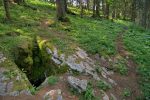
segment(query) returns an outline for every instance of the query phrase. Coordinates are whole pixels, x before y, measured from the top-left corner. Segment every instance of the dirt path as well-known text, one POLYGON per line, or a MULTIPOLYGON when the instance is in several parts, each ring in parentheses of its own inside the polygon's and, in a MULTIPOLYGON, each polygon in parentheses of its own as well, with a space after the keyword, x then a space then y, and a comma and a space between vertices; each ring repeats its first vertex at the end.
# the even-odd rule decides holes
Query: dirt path
MULTIPOLYGON (((126 100, 136 100, 136 98, 140 96, 140 92, 138 82, 137 84, 138 76, 136 72, 136 66, 137 66, 135 62, 134 62, 131 57, 130 59, 130 54, 125 48, 123 41, 123 35, 125 34, 125 30, 124 30, 118 34, 116 41, 116 46, 117 54, 111 58, 112 62, 115 62, 118 57, 123 57, 121 58, 126 59, 126 66, 128 69, 128 74, 124 76, 125 75, 120 75, 120 74, 115 72, 114 74, 109 77, 114 80, 117 84, 116 86, 113 86, 113 88, 106 92, 110 95, 110 93, 113 93, 116 97, 119 100, 125 99, 126 100), (125 91, 125 89, 129 89, 131 92, 131 96, 127 97, 123 97, 123 91, 125 91)), ((101 60, 101 64, 102 66, 107 68, 108 66, 110 67, 111 65, 108 60, 105 61, 101 60)))
MULTIPOLYGON (((128 69, 128 75, 124 76, 121 75, 115 72, 115 73, 109 76, 112 79, 118 84, 114 86, 113 85, 112 89, 111 89, 105 92, 109 95, 110 98, 112 92, 118 100, 123 100, 121 99, 130 100, 135 100, 140 94, 139 86, 138 85, 137 81, 138 77, 136 73, 136 66, 138 66, 134 62, 130 57, 130 53, 126 50, 123 41, 123 36, 125 32, 126 29, 123 30, 123 31, 118 34, 116 41, 116 46, 117 54, 114 56, 109 58, 112 60, 113 63, 118 57, 119 56, 125 59, 126 59, 126 66, 128 69), (123 97, 122 94, 125 88, 129 89, 131 92, 131 96, 127 97, 123 97)), ((57 89, 61 89, 62 91, 62 95, 65 100, 78 100, 78 97, 70 93, 66 78, 67 77, 64 73, 64 75, 62 75, 60 80, 57 84, 53 86, 49 86, 49 85, 44 87, 37 92, 37 94, 32 96, 20 95, 16 97, 10 96, 0 97, 0 100, 42 100, 45 93, 51 90, 57 89)), ((49 24, 47 20, 43 20, 45 21, 42 21, 40 26, 38 26, 42 29, 46 29, 51 32, 56 33, 56 31, 48 29, 49 24)), ((100 59, 99 58, 101 66, 107 68, 111 66, 111 65, 108 59, 104 60, 100 59)), ((59 36, 64 36, 59 33, 58 32, 59 36)))

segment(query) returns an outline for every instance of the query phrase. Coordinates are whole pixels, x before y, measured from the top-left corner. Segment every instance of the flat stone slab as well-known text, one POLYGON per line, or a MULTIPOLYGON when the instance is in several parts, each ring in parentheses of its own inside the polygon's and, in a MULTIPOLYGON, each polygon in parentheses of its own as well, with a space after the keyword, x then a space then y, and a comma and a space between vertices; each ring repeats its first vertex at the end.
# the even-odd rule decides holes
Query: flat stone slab
POLYGON ((76 88, 74 89, 78 90, 79 93, 86 91, 87 87, 87 80, 81 80, 72 76, 69 76, 67 80, 68 80, 68 82, 72 88, 76 88))

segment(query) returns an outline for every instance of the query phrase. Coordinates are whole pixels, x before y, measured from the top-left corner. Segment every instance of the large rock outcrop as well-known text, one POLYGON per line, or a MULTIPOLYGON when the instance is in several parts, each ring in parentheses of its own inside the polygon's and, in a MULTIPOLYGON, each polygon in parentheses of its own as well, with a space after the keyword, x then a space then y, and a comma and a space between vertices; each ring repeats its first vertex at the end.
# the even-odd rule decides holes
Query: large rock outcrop
POLYGON ((67 80, 70 86, 78 91, 79 93, 84 92, 86 91, 88 83, 87 80, 81 80, 72 76, 69 76, 67 80))
POLYGON ((15 63, 14 63, 10 60, 4 56, 2 52, 0 52, 0 95, 4 96, 5 95, 18 96, 16 95, 23 94, 30 95, 30 93, 28 89, 31 85, 27 78, 25 74, 21 72, 19 68, 17 67, 15 63))
POLYGON ((61 66, 65 65, 64 64, 68 65, 70 69, 78 71, 80 73, 84 73, 88 75, 91 75, 94 79, 99 80, 100 80, 100 79, 95 69, 96 69, 96 65, 94 61, 90 58, 89 58, 87 53, 83 50, 80 48, 76 48, 76 50, 73 54, 66 56, 68 55, 62 54, 59 55, 58 52, 57 48, 53 47, 55 48, 51 49, 48 47, 46 47, 47 54, 51 55, 51 60, 57 64, 61 66))

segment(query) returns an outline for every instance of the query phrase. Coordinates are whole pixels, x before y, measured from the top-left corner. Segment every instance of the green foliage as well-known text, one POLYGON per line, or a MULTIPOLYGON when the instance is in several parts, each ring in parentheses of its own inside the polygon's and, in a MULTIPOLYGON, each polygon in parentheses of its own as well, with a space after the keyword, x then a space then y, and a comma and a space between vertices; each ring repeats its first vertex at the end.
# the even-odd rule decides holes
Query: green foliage
POLYGON ((24 59, 24 63, 25 63, 31 66, 33 65, 33 62, 32 57, 28 56, 28 57, 24 59))
POLYGON ((129 28, 126 33, 124 37, 124 41, 126 46, 127 46, 128 50, 132 53, 133 60, 134 59, 138 65, 138 73, 140 74, 140 78, 139 82, 144 95, 143 94, 144 99, 149 100, 150 98, 150 60, 149 62, 150 58, 150 30, 147 30, 147 31, 140 27, 138 27, 134 25, 130 24, 129 27, 129 28))
MULTIPOLYGON (((61 23, 55 23, 54 27, 49 27, 49 29, 53 28, 61 32, 55 36, 50 38, 50 42, 55 43, 62 52, 67 51, 72 51, 66 47, 70 47, 74 44, 80 46, 92 54, 96 54, 97 53, 105 57, 116 54, 115 42, 114 42, 118 33, 121 31, 124 25, 129 26, 129 28, 124 36, 124 41, 127 48, 132 54, 133 59, 137 62, 138 66, 138 72, 140 75, 140 83, 144 94, 144 98, 148 100, 150 97, 150 61, 150 32, 148 29, 147 31, 140 27, 134 26, 130 22, 126 22, 119 20, 112 22, 107 20, 103 20, 88 18, 85 17, 84 19, 77 16, 73 16, 67 15, 70 19, 71 23, 68 25, 58 25, 61 23), (64 37, 68 36, 69 38, 64 37)), ((58 32, 54 32, 41 28, 41 24, 43 20, 51 19, 53 21, 56 13, 51 9, 55 9, 55 5, 44 2, 37 0, 27 0, 27 4, 34 6, 38 9, 37 10, 33 10, 29 8, 23 6, 15 5, 10 5, 10 10, 12 21, 7 23, 4 19, 4 7, 0 5, 0 51, 4 52, 8 56, 14 60, 13 55, 15 51, 14 49, 18 44, 21 45, 26 42, 30 40, 34 34, 43 35, 43 33, 45 37, 58 32), (18 32, 21 34, 17 36, 8 36, 5 34, 9 32, 18 32)), ((128 70, 126 67, 124 62, 117 62, 114 67, 114 70, 119 72, 120 74, 125 75, 127 74, 128 70)), ((42 65, 41 68, 36 68, 32 71, 35 76, 33 79, 35 79, 44 72, 45 69, 42 65)), ((90 87, 85 96, 91 98, 92 93, 92 89, 90 87)), ((117 1, 118 5, 121 1, 119 0, 107 0, 111 4, 110 7, 115 7, 112 2, 117 1)), ((80 9, 69 7, 69 8, 79 15, 80 9)), ((31 56, 24 61, 28 63, 32 64, 31 56)), ((86 14, 90 15, 92 11, 85 11, 86 14)), ((62 72, 66 71, 66 67, 63 67, 62 72)), ((30 89, 34 92, 37 89, 33 88, 30 89)), ((105 87, 102 82, 102 88, 105 87)), ((9 76, 11 77, 13 74, 11 73, 9 76)), ((46 64, 49 65, 49 63, 46 64)), ((99 69, 96 70, 99 71, 99 69)))
POLYGON ((102 80, 101 80, 97 82, 97 86, 100 90, 104 90, 105 91, 111 88, 111 85, 102 80))
POLYGON ((50 76, 49 78, 48 76, 48 84, 51 85, 55 85, 58 81, 58 77, 54 76, 50 76))
POLYGON ((77 89, 70 87, 69 90, 73 95, 78 95, 79 94, 77 89))
POLYGON ((94 91, 94 90, 91 84, 88 84, 87 89, 83 94, 83 96, 81 96, 80 100, 95 100, 94 91))
POLYGON ((33 95, 37 94, 36 93, 36 87, 33 86, 29 88, 30 93, 33 95))
POLYGON ((85 100, 93 100, 94 96, 94 91, 92 87, 90 86, 88 86, 86 91, 84 95, 85 100))
POLYGON ((121 74, 122 75, 127 75, 128 73, 128 68, 126 66, 125 61, 126 63, 125 59, 120 58, 118 59, 117 60, 115 63, 113 63, 112 67, 113 65, 113 70, 121 74))
POLYGON ((10 71, 5 71, 4 74, 6 77, 11 79, 16 76, 17 76, 17 72, 16 74, 15 71, 9 70, 10 71))
POLYGON ((102 71, 101 67, 100 66, 96 66, 96 69, 97 73, 101 73, 102 71))
POLYGON ((62 74, 66 73, 69 69, 68 65, 64 65, 58 68, 58 74, 62 74))
POLYGON ((114 40, 115 40, 116 37, 118 32, 121 31, 122 27, 123 26, 106 20, 95 20, 90 18, 86 18, 82 19, 80 17, 70 16, 71 22, 71 27, 73 27, 71 31, 70 33, 69 31, 69 35, 85 49, 90 53, 95 54, 97 53, 103 56, 105 56, 112 55, 116 53, 114 40))
POLYGON ((131 96, 131 93, 130 89, 125 88, 123 91, 122 95, 124 96, 122 97, 127 97, 131 96))

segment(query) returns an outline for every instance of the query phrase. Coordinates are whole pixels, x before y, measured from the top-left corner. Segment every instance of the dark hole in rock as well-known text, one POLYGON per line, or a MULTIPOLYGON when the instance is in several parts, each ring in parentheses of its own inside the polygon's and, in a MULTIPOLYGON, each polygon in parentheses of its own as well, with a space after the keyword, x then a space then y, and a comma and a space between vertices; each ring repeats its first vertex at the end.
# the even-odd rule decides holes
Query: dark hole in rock
POLYGON ((15 57, 15 62, 19 68, 24 70, 28 78, 32 85, 36 86, 37 87, 42 83, 43 83, 46 77, 52 75, 60 74, 64 73, 68 71, 68 66, 66 65, 62 66, 59 68, 57 64, 55 64, 51 59, 50 61, 51 57, 51 56, 47 54, 46 50, 43 46, 43 48, 39 48, 39 46, 36 37, 33 41, 33 42, 26 43, 16 48, 15 57))
POLYGON ((32 85, 36 87, 40 86, 41 84, 42 83, 43 83, 46 78, 45 77, 41 77, 35 80, 29 80, 32 85))
POLYGON ((17 47, 16 49, 15 58, 15 62, 17 65, 22 71, 22 68, 25 72, 30 82, 33 86, 38 87, 45 79, 45 73, 46 75, 45 71, 48 70, 42 57, 43 57, 41 53, 41 49, 40 51, 36 38, 33 41, 33 42, 26 43, 23 45, 17 47))

